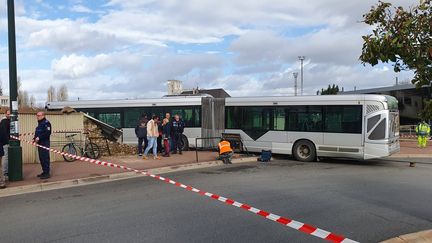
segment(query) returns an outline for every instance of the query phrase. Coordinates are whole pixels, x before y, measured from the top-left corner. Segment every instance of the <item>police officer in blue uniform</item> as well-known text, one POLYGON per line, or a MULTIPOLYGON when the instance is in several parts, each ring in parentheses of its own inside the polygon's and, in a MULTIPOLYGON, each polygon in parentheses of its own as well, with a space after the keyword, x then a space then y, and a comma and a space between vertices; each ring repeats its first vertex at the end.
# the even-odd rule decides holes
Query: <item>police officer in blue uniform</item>
POLYGON ((173 141, 173 145, 174 145, 171 153, 176 154, 178 149, 180 155, 181 153, 182 155, 182 141, 181 141, 184 130, 185 125, 183 121, 180 119, 179 115, 176 114, 174 118, 174 122, 173 120, 171 126, 171 130, 173 141))
MULTIPOLYGON (((45 113, 43 112, 38 112, 37 114, 38 126, 36 127, 35 134, 33 141, 45 147, 49 148, 50 146, 51 125, 49 121, 45 118, 45 113)), ((38 147, 38 150, 39 158, 43 172, 37 176, 41 179, 46 179, 50 178, 50 158, 49 151, 45 149, 38 147)))

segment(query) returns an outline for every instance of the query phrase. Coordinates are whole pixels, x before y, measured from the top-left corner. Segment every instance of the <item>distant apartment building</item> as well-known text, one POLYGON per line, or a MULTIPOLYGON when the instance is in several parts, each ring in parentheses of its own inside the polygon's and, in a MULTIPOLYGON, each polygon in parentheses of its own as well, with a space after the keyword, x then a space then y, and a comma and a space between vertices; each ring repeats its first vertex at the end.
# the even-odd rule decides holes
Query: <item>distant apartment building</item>
POLYGON ((180 95, 183 91, 182 81, 176 80, 168 80, 167 85, 168 91, 168 95, 180 95))
POLYGON ((0 106, 5 106, 9 107, 9 96, 0 96, 0 106))
POLYGON ((167 85, 168 93, 167 91, 167 96, 178 96, 176 95, 193 96, 208 95, 213 97, 216 98, 224 98, 231 97, 225 90, 221 88, 211 89, 201 89, 198 87, 190 89, 184 89, 182 83, 182 81, 176 80, 168 80, 167 85))
POLYGON ((431 99, 431 86, 424 86, 421 88, 416 88, 414 84, 409 83, 405 83, 392 86, 359 90, 340 92, 338 94, 377 94, 390 95, 397 98, 399 103, 400 119, 401 125, 407 125, 416 124, 419 120, 418 113, 423 109, 423 105, 425 99, 431 99))

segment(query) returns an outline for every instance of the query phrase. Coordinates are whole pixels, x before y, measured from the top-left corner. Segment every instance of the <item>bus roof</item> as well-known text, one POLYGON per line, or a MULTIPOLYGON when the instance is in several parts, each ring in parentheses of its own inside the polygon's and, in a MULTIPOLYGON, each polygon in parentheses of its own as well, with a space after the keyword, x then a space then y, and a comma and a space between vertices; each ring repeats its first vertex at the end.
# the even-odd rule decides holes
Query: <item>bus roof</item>
POLYGON ((357 95, 335 95, 301 96, 285 96, 263 97, 258 96, 256 97, 236 97, 226 98, 226 105, 249 105, 253 104, 260 105, 275 105, 275 103, 296 104, 312 103, 323 104, 323 102, 340 103, 354 102, 361 101, 370 101, 387 102, 388 99, 383 95, 378 95, 361 94, 357 95))
POLYGON ((97 108, 120 107, 130 107, 153 106, 178 106, 180 101, 184 105, 201 105, 202 97, 180 96, 176 96, 174 97, 155 98, 139 99, 125 99, 95 100, 89 100, 67 101, 55 101, 46 103, 46 107, 50 110, 62 109, 64 107, 68 106, 74 108, 97 108))
MULTIPOLYGON (((246 97, 233 97, 225 98, 225 102, 227 106, 240 105, 258 105, 293 104, 299 104, 312 103, 323 104, 323 102, 338 103, 349 103, 367 101, 389 102, 389 98, 384 95, 355 94, 351 95, 336 95, 302 96, 268 96, 246 97)), ((173 97, 156 98, 138 99, 86 100, 54 102, 47 102, 46 107, 50 110, 56 110, 68 106, 74 108, 97 108, 120 107, 131 107, 154 106, 158 106, 201 105, 203 97, 179 96, 171 96, 173 97)))

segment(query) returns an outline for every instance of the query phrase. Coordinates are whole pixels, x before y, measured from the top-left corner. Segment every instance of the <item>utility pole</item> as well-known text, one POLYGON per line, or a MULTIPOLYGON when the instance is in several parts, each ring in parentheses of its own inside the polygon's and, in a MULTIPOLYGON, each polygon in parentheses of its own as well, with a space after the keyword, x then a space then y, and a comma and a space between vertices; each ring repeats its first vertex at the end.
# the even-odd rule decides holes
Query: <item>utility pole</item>
MULTIPOLYGON (((16 48, 15 26, 14 5, 14 0, 7 0, 8 22, 8 38, 9 60, 9 72, 10 106, 11 115, 10 134, 16 137, 19 137, 18 117, 17 84, 17 71, 16 48)), ((19 181, 23 179, 22 174, 22 148, 19 140, 11 139, 10 140, 8 149, 9 163, 8 173, 10 181, 19 181)))
POLYGON ((298 57, 301 62, 301 95, 303 95, 303 61, 305 60, 305 56, 298 56, 298 57))
POLYGON ((297 82, 298 72, 293 72, 294 80, 294 95, 297 96, 297 82))

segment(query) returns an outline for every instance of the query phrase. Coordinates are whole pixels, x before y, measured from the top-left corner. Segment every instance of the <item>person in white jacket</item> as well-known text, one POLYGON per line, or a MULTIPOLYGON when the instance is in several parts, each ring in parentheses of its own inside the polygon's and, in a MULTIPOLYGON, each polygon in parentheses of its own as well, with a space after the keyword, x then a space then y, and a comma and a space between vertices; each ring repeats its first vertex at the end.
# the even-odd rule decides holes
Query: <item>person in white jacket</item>
POLYGON ((147 126, 147 134, 148 144, 145 150, 143 157, 143 159, 148 159, 148 154, 149 150, 153 148, 153 158, 156 159, 160 160, 161 159, 157 154, 157 139, 159 135, 158 127, 159 117, 155 115, 154 115, 151 120, 148 121, 147 126))

